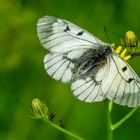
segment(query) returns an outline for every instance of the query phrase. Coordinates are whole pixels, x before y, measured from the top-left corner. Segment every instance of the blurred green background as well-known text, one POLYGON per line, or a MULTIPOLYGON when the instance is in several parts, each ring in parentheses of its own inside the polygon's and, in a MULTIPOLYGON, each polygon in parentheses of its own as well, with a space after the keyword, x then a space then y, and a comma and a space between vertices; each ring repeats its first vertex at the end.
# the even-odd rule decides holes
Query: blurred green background
MULTIPOLYGON (((134 0, 101 0, 103 1, 95 0, 37 0, 0 0, 0 79, 0 140, 73 140, 73 138, 60 132, 40 121, 33 120, 29 117, 30 113, 30 103, 32 99, 37 97, 46 102, 50 111, 56 113, 56 117, 54 121, 57 123, 62 120, 65 128, 83 137, 87 140, 105 140, 107 135, 105 107, 103 102, 90 104, 81 102, 75 98, 74 98, 70 89, 70 85, 65 85, 54 80, 47 75, 44 69, 43 63, 43 59, 47 51, 43 49, 38 39, 36 31, 36 23, 39 18, 45 15, 51 15, 63 18, 71 21, 86 29, 98 37, 104 42, 108 42, 103 28, 106 24, 111 41, 117 44, 120 44, 120 39, 127 30, 133 30, 140 39, 140 1, 134 0)), ((134 116, 130 119, 122 126, 114 132, 114 140, 139 140, 140 136, 140 111, 137 111, 134 116)), ((129 108, 115 105, 112 114, 113 122, 118 120, 130 110, 129 108)), ((138 56, 130 62, 135 71, 140 75, 140 60, 138 56)))

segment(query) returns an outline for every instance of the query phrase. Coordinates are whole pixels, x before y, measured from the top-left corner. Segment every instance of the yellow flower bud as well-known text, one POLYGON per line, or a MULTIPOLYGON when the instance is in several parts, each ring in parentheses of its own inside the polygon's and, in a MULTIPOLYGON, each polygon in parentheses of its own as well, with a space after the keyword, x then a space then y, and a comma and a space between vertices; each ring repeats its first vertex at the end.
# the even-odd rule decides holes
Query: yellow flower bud
POLYGON ((134 32, 132 31, 127 31, 124 36, 122 40, 122 45, 125 47, 130 47, 130 48, 134 47, 138 47, 138 43, 137 38, 134 32))
POLYGON ((33 115, 35 119, 42 119, 42 118, 47 116, 48 114, 48 109, 47 105, 46 105, 43 103, 37 98, 35 100, 34 98, 31 102, 31 108, 33 115))

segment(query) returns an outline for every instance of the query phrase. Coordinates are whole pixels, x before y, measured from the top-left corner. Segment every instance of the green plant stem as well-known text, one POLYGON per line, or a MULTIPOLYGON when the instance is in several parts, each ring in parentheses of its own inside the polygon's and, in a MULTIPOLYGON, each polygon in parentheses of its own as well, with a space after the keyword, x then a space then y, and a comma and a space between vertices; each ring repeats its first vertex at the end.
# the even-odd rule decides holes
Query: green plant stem
POLYGON ((106 112, 107 120, 107 124, 108 136, 108 140, 113 140, 113 134, 112 125, 111 116, 111 112, 113 105, 112 101, 108 102, 109 101, 105 101, 106 112))
POLYGON ((114 130, 121 126, 124 122, 128 119, 137 111, 139 107, 135 107, 137 108, 132 109, 128 114, 119 121, 113 125, 112 126, 112 130, 114 130))
POLYGON ((117 123, 113 124, 112 123, 111 117, 111 113, 113 106, 113 102, 111 101, 105 101, 106 112, 107 118, 107 122, 108 136, 108 140, 113 140, 113 131, 119 127, 128 119, 140 108, 138 107, 137 107, 133 109, 119 121, 117 123))
POLYGON ((75 138, 79 140, 83 140, 85 139, 81 137, 65 129, 54 123, 47 119, 49 118, 45 117, 41 119, 43 120, 43 121, 51 125, 51 126, 64 133, 75 138))

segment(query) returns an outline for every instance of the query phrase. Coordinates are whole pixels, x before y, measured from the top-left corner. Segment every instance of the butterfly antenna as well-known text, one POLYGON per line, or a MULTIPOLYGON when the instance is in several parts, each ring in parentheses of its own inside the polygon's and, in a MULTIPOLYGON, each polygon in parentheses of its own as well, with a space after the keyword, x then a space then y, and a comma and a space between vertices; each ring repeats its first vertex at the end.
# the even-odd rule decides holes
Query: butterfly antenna
POLYGON ((104 31, 107 38, 110 44, 112 44, 109 36, 107 32, 107 29, 105 25, 104 26, 104 31))

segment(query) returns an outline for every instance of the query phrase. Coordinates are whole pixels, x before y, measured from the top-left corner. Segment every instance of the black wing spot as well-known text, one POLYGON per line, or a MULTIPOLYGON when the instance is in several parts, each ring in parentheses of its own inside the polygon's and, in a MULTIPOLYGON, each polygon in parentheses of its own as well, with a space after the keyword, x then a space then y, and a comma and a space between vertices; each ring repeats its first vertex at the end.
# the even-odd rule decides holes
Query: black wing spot
POLYGON ((129 83, 133 81, 134 79, 133 78, 129 78, 127 82, 129 83))
POLYGON ((124 72, 128 69, 127 68, 125 65, 122 69, 123 73, 124 72))
POLYGON ((76 34, 78 35, 82 35, 83 33, 83 31, 81 31, 76 34))
POLYGON ((67 24, 66 29, 64 29, 65 32, 70 31, 70 29, 68 25, 67 24))

